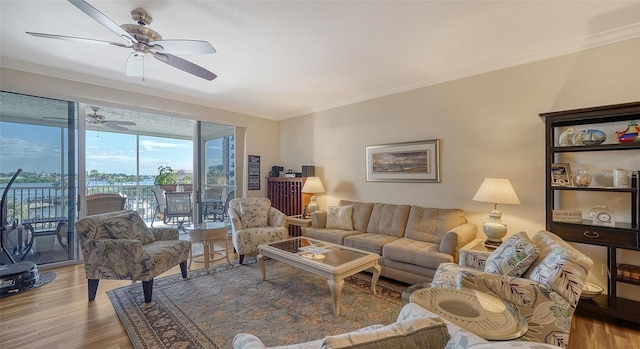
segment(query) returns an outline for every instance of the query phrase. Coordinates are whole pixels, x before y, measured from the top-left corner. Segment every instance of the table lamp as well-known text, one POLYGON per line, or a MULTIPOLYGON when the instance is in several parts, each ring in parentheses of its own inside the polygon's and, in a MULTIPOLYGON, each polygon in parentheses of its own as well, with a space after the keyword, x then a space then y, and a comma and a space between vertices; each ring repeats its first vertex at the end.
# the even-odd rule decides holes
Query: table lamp
POLYGON ((501 220, 502 213, 497 208, 497 204, 521 204, 510 182, 508 179, 494 178, 485 178, 480 187, 473 197, 472 201, 489 202, 494 204, 494 209, 489 212, 489 220, 484 221, 483 230, 487 237, 485 244, 488 248, 499 246, 502 242, 502 238, 506 235, 507 227, 501 220))
POLYGON ((310 193, 314 194, 311 197, 310 202, 308 205, 309 214, 319 210, 319 206, 316 200, 315 194, 325 192, 325 189, 319 177, 308 177, 305 182, 302 188, 302 193, 310 193))

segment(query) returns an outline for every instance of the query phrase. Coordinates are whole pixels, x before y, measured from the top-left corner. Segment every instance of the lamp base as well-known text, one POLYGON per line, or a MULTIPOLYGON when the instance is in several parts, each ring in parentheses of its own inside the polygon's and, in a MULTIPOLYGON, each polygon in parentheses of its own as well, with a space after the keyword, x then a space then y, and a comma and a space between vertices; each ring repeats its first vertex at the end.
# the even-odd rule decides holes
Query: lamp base
POLYGON ((489 220, 485 221, 483 225, 483 231, 487 236, 487 240, 493 244, 501 245, 502 241, 502 238, 506 235, 507 231, 507 226, 502 223, 501 219, 502 213, 496 209, 493 209, 489 214, 489 220))
POLYGON ((319 210, 319 205, 316 200, 316 196, 314 194, 312 197, 311 195, 310 201, 307 207, 309 214, 310 214, 319 210))

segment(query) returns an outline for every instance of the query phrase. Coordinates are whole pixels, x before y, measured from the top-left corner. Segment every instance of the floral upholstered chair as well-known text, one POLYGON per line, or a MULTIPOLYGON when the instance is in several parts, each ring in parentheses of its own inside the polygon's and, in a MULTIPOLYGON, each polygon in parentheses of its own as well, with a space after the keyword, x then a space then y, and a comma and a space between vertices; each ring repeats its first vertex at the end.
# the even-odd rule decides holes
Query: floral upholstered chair
POLYGON ((555 234, 542 230, 534 235, 530 242, 534 245, 533 249, 527 246, 523 239, 528 240, 524 232, 512 236, 492 253, 479 251, 461 250, 459 265, 451 263, 441 264, 434 276, 433 284, 448 284, 470 288, 491 294, 514 304, 527 321, 529 330, 520 340, 541 342, 567 348, 572 317, 580 297, 585 280, 593 264, 591 259, 574 248, 555 234), (522 262, 531 264, 528 268, 523 268, 522 262), (536 255, 531 259, 530 254, 536 255), (505 258, 505 254, 512 256, 505 258))
POLYGON ((191 242, 179 240, 177 229, 169 228, 147 228, 137 211, 117 211, 84 217, 75 223, 76 232, 83 255, 86 275, 88 282, 88 295, 89 301, 94 301, 100 279, 129 279, 133 281, 142 281, 145 303, 150 303, 152 298, 153 278, 180 264, 183 279, 187 277, 187 260, 190 254, 191 242))
POLYGON ((288 227, 286 216, 282 212, 271 206, 271 201, 266 198, 237 198, 230 201, 228 210, 228 214, 231 221, 232 229, 232 241, 235 249, 239 256, 239 264, 243 263, 245 255, 256 255, 258 252, 257 246, 261 244, 268 243, 288 238, 288 227))

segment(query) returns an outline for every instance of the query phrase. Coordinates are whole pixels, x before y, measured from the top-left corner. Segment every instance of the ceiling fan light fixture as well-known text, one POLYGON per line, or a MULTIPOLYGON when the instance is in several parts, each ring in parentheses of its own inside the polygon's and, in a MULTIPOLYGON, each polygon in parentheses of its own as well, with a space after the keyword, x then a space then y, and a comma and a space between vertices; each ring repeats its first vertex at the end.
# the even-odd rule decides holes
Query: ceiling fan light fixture
POLYGON ((131 15, 133 20, 137 23, 141 25, 149 25, 153 20, 151 16, 141 7, 138 7, 130 12, 131 15))
POLYGON ((125 68, 126 76, 144 76, 144 57, 146 53, 151 53, 160 61, 192 75, 209 81, 215 79, 215 74, 196 64, 176 56, 174 54, 208 54, 217 52, 207 41, 182 39, 163 40, 160 34, 145 26, 153 20, 143 8, 137 8, 131 11, 131 15, 136 24, 125 24, 119 25, 84 0, 67 0, 73 5, 97 22, 122 38, 126 44, 93 39, 41 33, 27 32, 27 34, 38 37, 115 46, 133 49, 133 53, 129 55, 125 68), (161 50, 163 53, 156 52, 161 50))

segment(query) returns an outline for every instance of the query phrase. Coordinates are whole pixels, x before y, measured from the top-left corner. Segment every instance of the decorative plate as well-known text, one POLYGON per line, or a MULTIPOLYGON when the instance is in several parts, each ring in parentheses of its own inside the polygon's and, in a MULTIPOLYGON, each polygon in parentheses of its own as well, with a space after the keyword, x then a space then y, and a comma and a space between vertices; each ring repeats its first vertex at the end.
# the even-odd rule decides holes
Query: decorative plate
POLYGON ((585 130, 581 130, 576 133, 573 137, 573 145, 577 146, 590 145, 597 145, 603 143, 606 139, 606 135, 603 131, 592 129, 587 129, 585 130))

